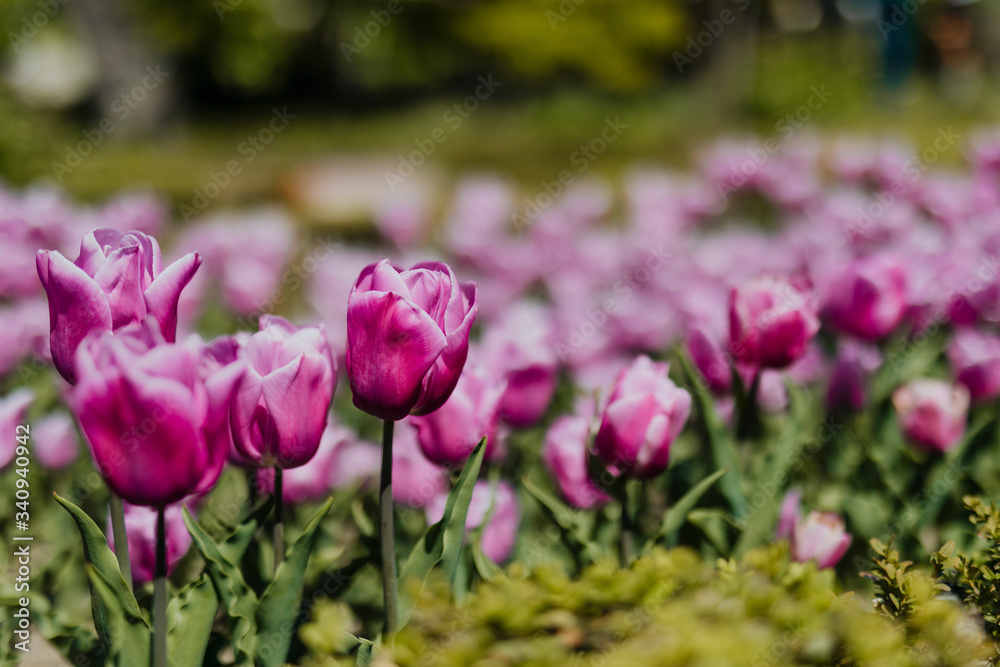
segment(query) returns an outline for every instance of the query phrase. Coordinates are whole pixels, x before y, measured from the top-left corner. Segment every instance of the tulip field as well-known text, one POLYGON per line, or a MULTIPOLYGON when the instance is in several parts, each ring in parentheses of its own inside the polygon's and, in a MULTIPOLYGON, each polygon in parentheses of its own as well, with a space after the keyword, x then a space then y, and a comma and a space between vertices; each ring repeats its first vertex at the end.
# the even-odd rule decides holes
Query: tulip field
POLYGON ((937 164, 937 149, 861 135, 797 135, 774 152, 754 137, 712 140, 693 153, 685 169, 634 168, 617 181, 586 179, 537 191, 497 174, 465 174, 434 196, 399 197, 350 235, 310 221, 294 203, 206 211, 187 222, 160 195, 142 190, 87 204, 47 186, 0 190, 0 534, 5 542, 0 562, 0 662, 6 664, 275 667, 520 665, 787 666, 970 666, 1000 664, 1000 265, 1000 134, 984 130, 955 145, 961 163, 937 164))

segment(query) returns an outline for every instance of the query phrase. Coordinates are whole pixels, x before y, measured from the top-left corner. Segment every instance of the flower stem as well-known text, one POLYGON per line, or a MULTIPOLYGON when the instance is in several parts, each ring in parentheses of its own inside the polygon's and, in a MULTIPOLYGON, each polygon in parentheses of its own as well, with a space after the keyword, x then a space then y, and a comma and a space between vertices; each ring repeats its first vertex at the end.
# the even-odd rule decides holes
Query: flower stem
POLYGON ((121 573, 129 589, 132 590, 133 586, 126 528, 124 518, 124 509, 123 500, 115 493, 111 491, 109 502, 115 552, 121 573))
POLYGON ((277 574, 278 568, 283 561, 284 555, 283 495, 283 471, 279 466, 275 466, 274 471, 275 517, 273 529, 274 555, 274 573, 277 574))
POLYGON ((165 524, 164 508, 160 507, 157 511, 156 536, 156 555, 154 579, 153 641, 152 667, 168 667, 167 649, 167 559, 166 554, 167 550, 165 524))
POLYGON ((379 507, 379 527, 381 567, 384 595, 385 621, 383 636, 390 638, 395 634, 398 626, 398 589, 396 565, 392 487, 392 449, 394 421, 384 419, 383 426, 382 457, 381 468, 379 507))
POLYGON ((622 483, 620 487, 620 493, 619 497, 621 508, 620 554, 622 566, 628 568, 635 559, 634 532, 634 523, 626 484, 622 483))

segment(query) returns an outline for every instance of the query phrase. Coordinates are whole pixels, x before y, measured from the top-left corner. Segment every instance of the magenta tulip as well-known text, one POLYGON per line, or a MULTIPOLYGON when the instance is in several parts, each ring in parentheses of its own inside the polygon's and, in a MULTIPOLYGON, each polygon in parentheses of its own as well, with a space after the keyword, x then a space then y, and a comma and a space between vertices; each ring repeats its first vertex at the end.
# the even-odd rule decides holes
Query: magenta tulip
POLYGON ((833 326, 842 331, 867 340, 875 340, 886 336, 896 328, 905 314, 907 305, 907 279, 904 267, 893 259, 877 256, 857 260, 846 268, 831 284, 824 311, 833 326))
POLYGON ((315 455, 324 431, 334 391, 334 366, 322 326, 296 327, 281 317, 266 315, 260 318, 260 331, 247 338, 239 353, 246 366, 232 410, 231 419, 234 442, 242 458, 255 465, 269 467, 293 468, 303 465, 315 455))
POLYGON ((644 479, 657 476, 666 469, 672 444, 684 426, 691 408, 691 395, 685 390, 677 387, 667 376, 669 364, 652 362, 649 357, 639 356, 619 375, 602 415, 600 428, 595 439, 595 452, 608 467, 628 477, 644 479))
POLYGON ((166 342, 174 342, 177 325, 177 306, 181 291, 193 277, 201 261, 197 253, 188 254, 166 268, 162 267, 159 246, 155 239, 140 232, 121 233, 109 227, 93 230, 83 238, 79 257, 72 263, 57 251, 39 250, 36 259, 37 271, 49 299, 51 354, 56 367, 62 376, 72 384, 78 379, 73 366, 77 347, 90 332, 117 332, 128 325, 143 321, 150 316, 156 321, 166 342))
POLYGON ((452 394, 439 409, 427 415, 410 417, 409 420, 417 430, 418 441, 424 453, 431 462, 446 466, 457 466, 465 461, 482 438, 487 438, 485 457, 492 462, 503 458, 504 450, 498 432, 499 408, 506 384, 499 381, 485 368, 468 363, 465 367, 452 394))
POLYGON ((962 328, 957 331, 948 349, 948 358, 952 366, 957 381, 968 389, 972 401, 979 402, 989 401, 1000 395, 1000 337, 970 328, 962 328))
POLYGON ((413 508, 425 507, 436 495, 446 492, 448 485, 448 477, 444 470, 427 459, 417 441, 416 429, 405 420, 395 424, 395 430, 392 457, 392 475, 393 479, 392 496, 395 502, 413 508))
MULTIPOLYGON (((0 400, 0 429, 4 436, 0 441, 0 469, 6 467, 15 457, 16 449, 19 444, 15 436, 27 435, 29 440, 32 436, 32 432, 18 432, 17 427, 23 424, 25 414, 35 397, 33 392, 27 389, 19 389, 0 400)), ((30 425, 25 425, 30 429, 30 425)))
POLYGON ((156 322, 148 320, 113 335, 94 333, 82 342, 77 353, 78 382, 68 400, 83 430, 95 462, 111 489, 129 503, 162 508, 189 495, 204 493, 215 484, 227 458, 231 441, 228 414, 245 367, 238 361, 209 374, 200 362, 204 345, 194 337, 181 344, 166 344, 156 322))
MULTIPOLYGON (((124 504, 124 514, 129 556, 133 581, 138 584, 154 580, 156 560, 156 532, 157 510, 142 506, 124 504)), ((168 575, 188 551, 192 543, 192 538, 184 523, 182 505, 176 504, 165 508, 166 552, 166 563, 168 575)), ((109 518, 107 534, 108 544, 114 551, 113 528, 109 518)))
POLYGON ((776 539, 790 539, 790 551, 793 561, 804 563, 813 560, 821 568, 834 567, 842 558, 852 543, 852 536, 846 532, 843 519, 835 513, 821 513, 812 510, 804 521, 800 515, 801 492, 791 491, 786 496, 782 505, 776 539))
POLYGON ((50 414, 38 421, 34 427, 31 440, 35 457, 42 466, 51 470, 57 470, 65 468, 75 462, 79 454, 79 444, 77 430, 70 416, 62 412, 56 412, 50 414))
POLYGON ((881 363, 881 357, 877 349, 856 341, 848 339, 842 341, 830 378, 826 398, 827 405, 830 409, 851 412, 858 412, 865 406, 869 376, 881 363))
MULTIPOLYGON (((481 546, 483 553, 495 562, 501 563, 507 560, 513 552, 520 520, 520 509, 513 487, 505 481, 498 481, 494 495, 492 485, 489 481, 477 481, 474 487, 466 520, 466 533, 481 527, 492 508, 492 515, 488 524, 483 528, 481 546)), ((432 524, 438 522, 443 516, 447 497, 445 493, 436 496, 426 510, 428 522, 432 524)))
POLYGON ((594 415, 594 407, 592 401, 579 401, 576 414, 563 416, 557 419, 548 430, 542 452, 542 460, 557 483, 563 495, 572 505, 581 509, 590 509, 596 506, 610 502, 611 498, 597 487, 591 479, 588 468, 588 443, 591 425, 594 415))
POLYGON ((931 451, 942 453, 950 450, 958 444, 965 431, 967 413, 970 400, 968 390, 962 385, 955 385, 939 380, 919 379, 895 390, 892 399, 902 431, 908 440, 918 447, 931 451))
POLYGON ((738 361, 758 368, 784 368, 803 356, 808 348, 808 344, 819 330, 819 320, 808 293, 784 277, 765 277, 756 279, 732 290, 730 301, 730 343, 731 351, 738 361))
POLYGON ((477 311, 475 283, 459 284, 452 269, 441 262, 422 262, 407 270, 402 270, 383 260, 364 269, 355 284, 348 301, 348 330, 346 363, 355 406, 383 420, 399 420, 409 414, 426 415, 439 408, 449 397, 458 381, 468 353, 468 337, 477 311))

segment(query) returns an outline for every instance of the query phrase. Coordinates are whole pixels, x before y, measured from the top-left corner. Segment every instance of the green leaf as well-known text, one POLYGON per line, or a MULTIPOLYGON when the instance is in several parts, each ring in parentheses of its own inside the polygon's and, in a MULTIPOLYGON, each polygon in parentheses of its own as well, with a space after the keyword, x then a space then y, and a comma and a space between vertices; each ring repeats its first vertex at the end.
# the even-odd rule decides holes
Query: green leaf
MULTIPOLYGON (((432 569, 439 564, 449 582, 454 580, 465 537, 465 524, 473 490, 483 460, 486 439, 484 437, 476 446, 464 467, 455 486, 448 496, 442 518, 439 522, 429 527, 411 551, 400 572, 399 579, 401 583, 414 579, 423 582, 432 569)), ((403 594, 400 603, 400 624, 405 624, 415 602, 403 594)))
POLYGON ((179 594, 171 600, 168 606, 169 627, 168 631, 171 660, 178 665, 203 665, 215 618, 219 608, 219 599, 209 576, 203 573, 199 578, 185 586, 179 594))
POLYGON ((488 556, 482 551, 481 538, 477 537, 473 542, 472 547, 472 554, 476 569, 484 580, 491 582, 503 574, 501 568, 488 556))
POLYGON ((522 485, 539 503, 561 530, 563 538, 569 548, 575 551, 577 547, 583 547, 586 551, 588 557, 591 562, 596 562, 602 558, 603 551, 600 545, 591 538, 588 528, 583 522, 582 518, 589 515, 579 510, 571 508, 556 497, 525 476, 522 480, 522 485))
POLYGON ((375 645, 370 641, 363 638, 359 639, 360 645, 357 652, 356 663, 357 667, 369 667, 375 662, 375 645))
POLYGON ((240 564, 243 560, 245 554, 258 530, 272 511, 274 504, 273 497, 270 497, 254 510, 239 524, 231 535, 219 547, 220 554, 233 564, 240 564))
POLYGON ((709 444, 716 467, 729 470, 720 481, 720 490, 729 502, 733 513, 738 516, 747 504, 742 489, 742 479, 740 462, 733 442, 720 420, 715 410, 714 402, 708 389, 701 380, 685 350, 678 349, 677 354, 698 407, 698 413, 702 428, 709 444))
POLYGON ((302 534, 296 541, 279 567, 272 582, 261 597, 256 613, 258 633, 257 644, 257 661, 264 667, 279 667, 285 663, 297 623, 303 592, 303 583, 309 556, 317 536, 317 532, 334 502, 331 497, 308 522, 302 534))
MULTIPOLYGON (((98 636, 102 643, 108 647, 109 657, 121 656, 123 660, 140 656, 139 661, 131 664, 142 664, 148 660, 150 648, 150 627, 142 615, 136 600, 121 574, 116 557, 108 546, 107 538, 94 521, 80 507, 54 493, 57 502, 67 510, 76 523, 83 541, 84 553, 90 587, 93 619, 98 636)), ((119 664, 129 665, 127 661, 119 664)))
POLYGON ((666 512, 660 529, 655 537, 644 547, 643 552, 647 551, 654 543, 665 539, 672 543, 675 539, 677 531, 681 528, 690 513, 695 507, 697 503, 713 484, 727 473, 728 469, 724 468, 708 476, 692 488, 683 496, 666 512))

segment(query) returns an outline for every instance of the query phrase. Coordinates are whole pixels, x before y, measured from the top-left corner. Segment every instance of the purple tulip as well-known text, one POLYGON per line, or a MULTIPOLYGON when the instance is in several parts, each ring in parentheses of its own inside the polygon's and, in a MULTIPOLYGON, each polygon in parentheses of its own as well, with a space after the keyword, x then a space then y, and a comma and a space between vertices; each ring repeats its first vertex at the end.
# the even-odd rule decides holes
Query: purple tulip
POLYGON ((866 340, 875 340, 886 336, 897 327, 905 314, 907 305, 907 278, 905 269, 901 264, 887 257, 875 256, 857 260, 851 264, 835 278, 830 286, 824 309, 826 315, 837 329, 866 340))
POLYGON ((501 398, 504 394, 505 383, 498 381, 486 368, 467 363, 452 394, 439 409, 425 416, 415 416, 407 418, 417 430, 418 441, 426 457, 435 464, 457 466, 466 460, 483 436, 487 439, 485 457, 491 461, 501 460, 505 452, 501 439, 498 435, 498 421, 501 398))
POLYGON ((417 441, 416 429, 406 421, 400 421, 395 426, 392 459, 392 477, 393 481, 392 492, 394 501, 412 508, 425 507, 436 496, 447 491, 448 485, 448 477, 444 470, 427 459, 417 441))
POLYGON ((82 342, 77 353, 78 383, 68 399, 86 437, 95 462, 111 489, 131 504, 162 507, 179 501, 188 495, 204 493, 214 485, 226 461, 231 443, 228 414, 240 379, 245 369, 239 361, 210 374, 200 360, 203 350, 202 341, 192 338, 179 345, 166 343, 156 323, 148 319, 115 335, 94 333, 82 342))
POLYGON ((708 334, 705 327, 691 329, 686 340, 687 350, 710 390, 717 395, 728 394, 731 389, 732 375, 730 361, 724 349, 724 344, 708 334))
POLYGON ((979 402, 989 401, 1000 395, 1000 337, 970 328, 962 328, 957 331, 948 349, 948 358, 955 372, 956 380, 968 389, 972 401, 979 402))
MULTIPOLYGON (((124 516, 129 556, 133 581, 138 584, 154 580, 156 560, 156 531, 157 509, 125 503, 124 508, 124 516)), ((184 523, 182 505, 174 504, 166 507, 164 515, 167 551, 166 565, 168 575, 188 551, 192 543, 192 538, 184 523)), ((107 538, 110 548, 114 551, 113 528, 109 517, 107 532, 107 538)))
POLYGON ((159 324, 165 342, 174 342, 177 325, 177 306, 181 291, 193 277, 201 261, 197 253, 188 254, 166 268, 162 267, 159 246, 155 239, 140 232, 122 233, 110 228, 99 228, 83 237, 79 257, 72 263, 57 251, 41 250, 36 257, 36 267, 49 301, 51 354, 57 370, 71 384, 75 383, 74 355, 83 338, 90 332, 117 332, 128 325, 144 321, 149 315, 159 324))
POLYGON ((470 328, 477 313, 475 283, 459 284, 452 269, 441 262, 422 262, 407 270, 402 270, 383 260, 364 269, 355 284, 348 301, 348 331, 346 363, 355 406, 383 420, 400 420, 408 414, 426 415, 439 408, 448 399, 457 383, 467 356, 470 328))
POLYGON ((691 395, 685 390, 677 387, 667 376, 669 364, 654 362, 644 355, 638 357, 619 375, 602 415, 601 422, 594 444, 596 453, 608 467, 628 477, 643 479, 657 476, 666 469, 672 444, 684 426, 691 408, 691 395))
POLYGON ((892 399, 902 431, 908 440, 918 447, 931 451, 943 453, 953 449, 959 442, 965 431, 967 413, 970 401, 969 392, 963 385, 955 385, 939 380, 919 379, 897 389, 894 393, 892 399))
POLYGON ((62 412, 56 412, 48 415, 37 422, 32 430, 32 437, 31 441, 35 457, 42 466, 51 470, 57 470, 65 468, 75 462, 79 454, 79 442, 76 428, 70 416, 62 412))
POLYGON ((241 380, 231 415, 234 444, 243 458, 254 465, 265 467, 295 468, 308 462, 316 452, 323 434, 334 391, 334 367, 322 325, 297 327, 281 317, 266 315, 260 318, 260 331, 247 338, 238 356, 246 363, 246 372, 241 380))
POLYGON ((610 502, 611 498, 597 487, 591 479, 588 468, 588 453, 590 429, 594 416, 594 407, 592 401, 579 401, 575 415, 565 415, 557 419, 548 430, 542 452, 542 460, 558 484, 563 495, 572 505, 581 509, 590 509, 596 506, 610 502))
POLYGON ((33 433, 18 433, 16 428, 23 423, 25 414, 35 397, 33 392, 27 389, 19 389, 0 400, 0 429, 4 435, 0 442, 0 469, 4 468, 15 458, 16 448, 20 443, 16 440, 16 436, 27 435, 29 439, 33 437, 33 433))
POLYGON ((730 342, 731 350, 738 361, 755 367, 768 368, 784 368, 804 355, 808 349, 808 345, 819 329, 819 320, 807 292, 783 277, 766 277, 756 279, 732 290, 730 300, 730 342))
MULTIPOLYGON (((513 552, 520 520, 520 509, 513 486, 504 481, 498 481, 494 495, 492 485, 489 481, 477 481, 474 487, 466 520, 466 533, 481 527, 492 507, 492 516, 482 532, 481 545, 483 553, 495 562, 501 563, 507 560, 513 552)), ((426 509, 428 522, 432 524, 438 522, 443 517, 447 494, 438 494, 426 509)))
POLYGON ((842 410, 850 412, 859 412, 864 406, 866 401, 868 380, 872 372, 876 370, 881 363, 881 357, 877 349, 856 341, 845 339, 841 343, 830 377, 826 398, 827 406, 832 410, 842 410))
POLYGON ((790 539, 792 560, 803 563, 813 560, 821 568, 834 567, 844 555, 852 542, 852 536, 846 532, 844 522, 841 517, 834 513, 821 513, 812 510, 804 521, 800 515, 801 492, 791 490, 783 500, 776 539, 790 539))
POLYGON ((0 376, 16 368, 19 363, 30 355, 34 355, 38 359, 48 359, 49 353, 48 308, 43 298, 30 298, 13 301, 8 305, 0 306, 0 376))

